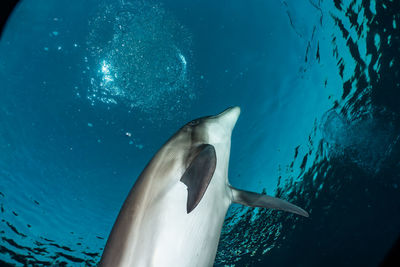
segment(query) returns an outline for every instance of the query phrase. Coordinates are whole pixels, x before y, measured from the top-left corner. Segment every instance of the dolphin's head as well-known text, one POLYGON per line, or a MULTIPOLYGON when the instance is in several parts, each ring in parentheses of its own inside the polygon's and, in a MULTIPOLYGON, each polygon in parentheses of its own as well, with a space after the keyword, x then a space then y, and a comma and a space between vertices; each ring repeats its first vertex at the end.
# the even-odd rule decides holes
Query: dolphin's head
POLYGON ((240 107, 230 107, 221 113, 217 115, 213 116, 209 116, 197 119, 190 122, 184 126, 190 129, 192 140, 195 143, 205 143, 217 146, 225 144, 230 144, 231 134, 240 114, 240 107))

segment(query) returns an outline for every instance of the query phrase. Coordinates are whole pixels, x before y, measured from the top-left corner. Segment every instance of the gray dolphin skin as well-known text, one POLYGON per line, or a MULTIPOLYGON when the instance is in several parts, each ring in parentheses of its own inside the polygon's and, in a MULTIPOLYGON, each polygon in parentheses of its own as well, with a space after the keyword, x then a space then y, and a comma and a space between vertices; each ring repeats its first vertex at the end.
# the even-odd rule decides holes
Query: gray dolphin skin
POLYGON ((190 122, 184 126, 168 140, 147 165, 137 180, 124 203, 110 234, 100 262, 99 266, 116 267, 124 266, 147 267, 196 267, 213 266, 216 254, 221 231, 228 208, 233 202, 249 206, 282 210, 308 217, 308 213, 302 209, 283 200, 269 196, 236 189, 229 184, 228 177, 228 166, 229 162, 232 131, 240 114, 240 107, 232 107, 218 115, 201 118, 190 122))

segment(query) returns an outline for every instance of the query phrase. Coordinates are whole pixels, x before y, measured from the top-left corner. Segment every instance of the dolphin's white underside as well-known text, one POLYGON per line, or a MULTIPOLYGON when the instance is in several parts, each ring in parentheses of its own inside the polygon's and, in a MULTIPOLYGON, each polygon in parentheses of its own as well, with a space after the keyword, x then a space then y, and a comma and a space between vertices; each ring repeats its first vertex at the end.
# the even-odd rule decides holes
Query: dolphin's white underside
POLYGON ((188 192, 186 185, 179 181, 185 170, 177 161, 169 174, 162 179, 171 183, 158 187, 156 179, 151 179, 152 185, 148 184, 149 190, 154 191, 149 195, 156 196, 156 199, 148 199, 148 203, 142 219, 138 231, 131 233, 132 237, 125 248, 130 253, 123 256, 123 261, 117 266, 136 266, 140 267, 157 266, 161 267, 178 266, 212 266, 214 262, 221 230, 226 213, 231 203, 231 191, 226 181, 227 169, 222 168, 224 162, 229 159, 229 151, 220 150, 216 149, 217 157, 221 167, 217 167, 208 188, 199 204, 191 213, 187 214, 186 207, 188 192))
POLYGON ((227 194, 218 189, 215 185, 211 184, 208 189, 199 205, 190 214, 186 214, 187 187, 182 183, 174 183, 160 200, 149 209, 143 220, 141 231, 143 236, 137 245, 127 250, 135 252, 120 266, 212 266, 214 262, 221 230, 227 210, 230 204, 230 200, 227 194), (145 257, 141 255, 147 255, 151 252, 151 256, 145 257))

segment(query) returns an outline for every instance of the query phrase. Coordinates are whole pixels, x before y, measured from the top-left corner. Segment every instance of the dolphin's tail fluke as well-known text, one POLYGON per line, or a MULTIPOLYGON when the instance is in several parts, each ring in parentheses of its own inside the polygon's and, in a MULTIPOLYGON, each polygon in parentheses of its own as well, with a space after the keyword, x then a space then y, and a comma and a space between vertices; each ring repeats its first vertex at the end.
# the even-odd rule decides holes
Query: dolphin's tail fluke
POLYGON ((252 207, 259 207, 273 209, 281 210, 297 214, 305 217, 309 217, 309 215, 306 211, 299 207, 284 200, 266 195, 256 193, 237 189, 231 187, 232 193, 232 201, 235 203, 244 205, 252 207))

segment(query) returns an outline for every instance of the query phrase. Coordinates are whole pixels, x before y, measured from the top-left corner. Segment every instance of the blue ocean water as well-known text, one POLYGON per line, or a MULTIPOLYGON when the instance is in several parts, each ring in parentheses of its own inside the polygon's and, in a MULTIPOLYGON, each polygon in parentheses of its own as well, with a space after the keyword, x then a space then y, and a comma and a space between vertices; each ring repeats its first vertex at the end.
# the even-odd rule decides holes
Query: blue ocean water
POLYGON ((224 226, 215 266, 377 266, 400 233, 399 120, 400 109, 399 48, 400 1, 344 0, 201 1, 165 0, 66 1, 22 0, 12 15, 0 41, 0 263, 14 265, 95 266, 99 260, 108 235, 126 195, 145 165, 168 138, 185 123, 200 116, 215 114, 234 104, 242 107, 242 114, 233 133, 229 177, 231 184, 239 188, 276 195, 289 200, 310 212, 310 218, 301 218, 286 213, 234 206, 230 209, 224 226))

